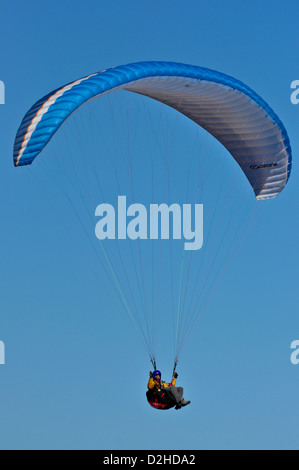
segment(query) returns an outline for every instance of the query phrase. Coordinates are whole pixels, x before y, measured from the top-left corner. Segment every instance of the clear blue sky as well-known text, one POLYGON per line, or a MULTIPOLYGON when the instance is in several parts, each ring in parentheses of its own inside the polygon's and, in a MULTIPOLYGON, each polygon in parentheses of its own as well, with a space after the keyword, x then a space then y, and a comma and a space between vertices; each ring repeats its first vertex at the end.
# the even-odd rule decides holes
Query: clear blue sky
MULTIPOLYGON (((298 214, 299 210, 297 157, 299 148, 298 130, 299 107, 290 103, 290 83, 299 78, 297 2, 263 1, 188 1, 168 0, 147 2, 140 0, 103 2, 96 0, 76 1, 3 1, 0 6, 0 78, 6 86, 6 104, 0 106, 1 150, 1 190, 0 339, 6 344, 6 365, 0 367, 0 449, 74 448, 93 449, 172 449, 299 448, 298 419, 299 368, 290 364, 290 343, 299 337, 298 292, 298 214), (263 97, 278 114, 288 131, 292 146, 294 162, 292 176, 285 190, 261 215, 223 280, 185 350, 178 368, 179 380, 192 404, 181 411, 157 412, 147 405, 144 394, 150 365, 148 358, 122 315, 80 257, 43 197, 38 197, 21 170, 13 168, 12 151, 15 134, 23 115, 36 100, 54 88, 90 73, 113 66, 143 60, 162 60, 189 63, 218 70, 242 80, 263 97)), ((158 340, 165 345, 165 355, 161 347, 159 366, 167 377, 171 372, 171 343, 163 322, 163 334, 158 340)))

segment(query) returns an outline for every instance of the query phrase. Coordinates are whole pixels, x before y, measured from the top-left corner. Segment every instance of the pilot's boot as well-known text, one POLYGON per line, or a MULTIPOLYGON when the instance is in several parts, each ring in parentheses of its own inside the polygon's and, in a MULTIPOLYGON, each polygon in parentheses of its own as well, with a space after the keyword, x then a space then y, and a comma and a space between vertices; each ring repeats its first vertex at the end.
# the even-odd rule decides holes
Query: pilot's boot
POLYGON ((183 397, 180 403, 182 405, 180 406, 185 406, 191 403, 191 401, 186 401, 183 397))

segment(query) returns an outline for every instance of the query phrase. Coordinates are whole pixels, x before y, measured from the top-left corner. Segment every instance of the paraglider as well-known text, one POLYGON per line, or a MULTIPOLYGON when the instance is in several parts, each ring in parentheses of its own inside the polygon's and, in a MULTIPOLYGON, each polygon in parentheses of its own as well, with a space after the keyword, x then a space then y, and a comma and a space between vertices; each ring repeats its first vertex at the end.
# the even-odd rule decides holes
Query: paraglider
POLYGON ((176 371, 173 372, 173 377, 170 383, 167 383, 161 380, 161 373, 158 369, 153 372, 150 372, 150 376, 147 387, 148 387, 147 396, 148 403, 154 408, 162 410, 165 409, 169 409, 173 407, 177 410, 190 404, 191 403, 189 400, 185 400, 183 396, 183 387, 176 387, 176 382, 178 375, 176 371))
MULTIPOLYGON (((30 165, 44 149, 63 123, 85 103, 113 92, 123 90, 151 98, 177 111, 205 130, 227 149, 241 170, 242 176, 246 177, 257 200, 273 199, 283 190, 290 176, 292 156, 290 144, 286 129, 276 114, 262 98, 244 83, 223 73, 193 65, 168 62, 155 62, 151 61, 130 64, 109 69, 89 75, 58 88, 37 101, 23 118, 15 139, 13 158, 15 167, 30 165)), ((173 298, 177 292, 178 299, 177 316, 175 322, 175 364, 194 327, 199 316, 206 307, 231 259, 225 261, 224 266, 217 267, 217 275, 211 284, 207 282, 209 274, 216 263, 210 254, 204 258, 203 268, 199 277, 193 276, 195 283, 189 306, 187 300, 190 290, 188 282, 192 277, 190 268, 192 252, 190 248, 190 264, 184 263, 184 253, 180 264, 178 288, 172 288, 173 298), (187 280, 184 295, 183 290, 184 269, 187 280), (203 292, 203 302, 199 304, 203 292)), ((152 338, 157 330, 155 322, 150 319, 150 308, 146 302, 147 292, 142 259, 138 245, 142 275, 138 279, 138 296, 146 298, 140 301, 146 313, 145 317, 146 327, 143 332, 138 313, 140 309, 125 276, 121 276, 122 268, 115 268, 104 245, 106 236, 103 227, 107 221, 103 221, 97 228, 97 235, 108 272, 125 310, 144 343, 152 364, 156 364, 155 347, 156 341, 152 338)), ((167 388, 156 369, 148 384, 147 398, 150 405, 159 409, 185 406, 190 403, 183 399, 183 389, 175 387, 176 372, 167 388)), ((223 228, 226 213, 224 210, 218 232, 227 232, 223 228)), ((98 206, 100 217, 105 213, 102 206, 98 206)), ((112 239, 115 234, 113 218, 111 227, 112 239)), ((216 259, 220 249, 213 244, 216 259)), ((202 247, 202 237, 198 236, 198 245, 202 247)), ((127 229, 125 225, 124 233, 122 238, 127 238, 127 229)), ((231 226, 231 218, 227 222, 227 227, 231 226)), ((146 227, 146 216, 142 227, 146 227)), ((134 231, 138 225, 135 220, 134 231)), ((135 231, 130 238, 134 240, 135 231)), ((133 268, 138 272, 133 261, 133 268)), ((73 164, 70 158, 69 167, 73 164)), ((221 234, 220 243, 224 240, 221 234)))

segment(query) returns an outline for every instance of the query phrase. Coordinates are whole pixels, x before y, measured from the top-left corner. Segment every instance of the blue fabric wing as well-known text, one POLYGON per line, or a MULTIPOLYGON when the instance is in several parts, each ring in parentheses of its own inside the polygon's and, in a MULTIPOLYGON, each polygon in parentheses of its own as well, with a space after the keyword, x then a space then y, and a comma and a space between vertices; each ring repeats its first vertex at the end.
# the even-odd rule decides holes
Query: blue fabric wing
POLYGON ((205 129, 224 145, 241 167, 252 187, 257 199, 266 199, 275 197, 280 193, 288 181, 291 170, 291 148, 286 130, 276 114, 263 99, 243 83, 227 75, 201 67, 184 64, 164 62, 140 62, 105 70, 79 79, 55 90, 40 100, 27 112, 17 132, 14 148, 14 165, 19 166, 31 164, 66 119, 83 104, 106 93, 122 89, 148 96, 174 108, 191 119, 205 129))

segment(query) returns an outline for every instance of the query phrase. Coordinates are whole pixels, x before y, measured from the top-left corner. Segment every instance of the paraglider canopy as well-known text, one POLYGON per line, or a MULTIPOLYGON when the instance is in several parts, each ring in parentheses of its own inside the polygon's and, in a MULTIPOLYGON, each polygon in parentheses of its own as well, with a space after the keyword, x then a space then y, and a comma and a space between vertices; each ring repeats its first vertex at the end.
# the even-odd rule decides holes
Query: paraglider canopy
POLYGON ((178 110, 205 129, 226 147, 241 167, 253 189, 257 199, 266 199, 276 197, 287 183, 291 169, 291 150, 286 130, 277 116, 267 103, 245 84, 229 76, 209 69, 185 64, 166 62, 140 62, 105 70, 74 81, 53 91, 37 102, 24 117, 16 136, 14 150, 14 165, 18 166, 30 164, 42 150, 65 120, 82 105, 91 100, 110 92, 122 89, 148 96, 178 110))

